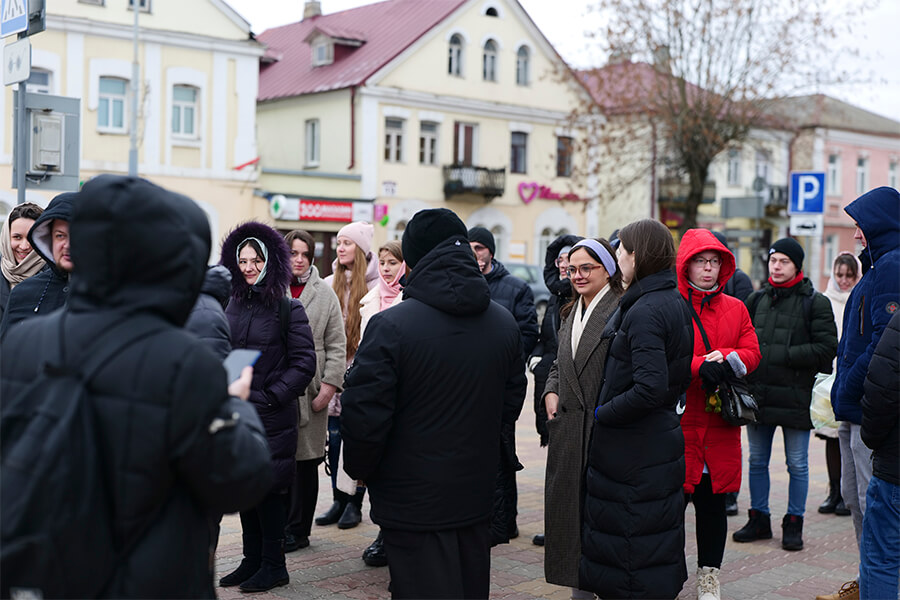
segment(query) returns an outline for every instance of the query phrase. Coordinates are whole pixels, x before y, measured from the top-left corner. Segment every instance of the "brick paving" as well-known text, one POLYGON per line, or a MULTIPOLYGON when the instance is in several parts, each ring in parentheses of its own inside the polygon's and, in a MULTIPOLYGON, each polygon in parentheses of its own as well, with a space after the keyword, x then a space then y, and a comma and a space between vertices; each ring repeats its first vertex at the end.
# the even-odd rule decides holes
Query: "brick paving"
MULTIPOLYGON (((804 527, 804 551, 788 552, 781 549, 780 520, 786 509, 788 480, 780 434, 776 432, 771 465, 771 506, 774 538, 741 545, 731 540, 731 533, 744 524, 749 503, 746 458, 748 445, 744 435, 744 479, 739 501, 740 515, 728 518, 729 533, 721 575, 722 597, 735 600, 774 599, 812 600, 818 594, 836 592, 844 582, 856 577, 858 559, 851 518, 819 514, 815 509, 828 493, 823 440, 810 436, 810 488, 804 527)), ((252 596, 261 600, 295 599, 372 600, 388 598, 389 569, 367 567, 360 558, 362 551, 377 535, 377 527, 369 520, 367 495, 361 525, 351 530, 313 526, 310 547, 288 554, 286 559, 292 582, 288 586, 252 596)), ((540 448, 534 429, 530 385, 528 398, 517 428, 519 458, 526 468, 518 474, 520 536, 509 544, 493 548, 492 556, 491 595, 492 600, 523 600, 537 598, 564 600, 571 596, 568 589, 546 583, 543 578, 543 548, 532 545, 532 535, 542 532, 545 449, 540 448)), ((236 514, 224 517, 217 555, 217 578, 235 568, 241 559, 240 523, 236 514)), ((687 561, 690 577, 679 596, 681 600, 696 599, 696 555, 693 509, 689 506, 686 515, 687 561)), ((331 504, 330 482, 322 470, 317 514, 331 504)), ((225 599, 245 597, 235 588, 217 588, 218 597, 225 599)))

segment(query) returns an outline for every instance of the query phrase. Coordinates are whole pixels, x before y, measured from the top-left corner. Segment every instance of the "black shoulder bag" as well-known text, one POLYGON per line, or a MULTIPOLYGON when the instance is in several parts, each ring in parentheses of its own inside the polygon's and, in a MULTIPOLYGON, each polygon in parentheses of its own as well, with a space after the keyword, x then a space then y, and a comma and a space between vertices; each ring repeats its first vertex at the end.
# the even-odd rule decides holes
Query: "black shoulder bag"
MULTIPOLYGON (((758 405, 743 377, 736 376, 732 371, 727 380, 719 384, 718 392, 722 405, 721 415, 724 421, 736 427, 758 422, 758 405)), ((702 337, 707 353, 712 351, 709 341, 698 314, 690 302, 686 302, 702 337)))

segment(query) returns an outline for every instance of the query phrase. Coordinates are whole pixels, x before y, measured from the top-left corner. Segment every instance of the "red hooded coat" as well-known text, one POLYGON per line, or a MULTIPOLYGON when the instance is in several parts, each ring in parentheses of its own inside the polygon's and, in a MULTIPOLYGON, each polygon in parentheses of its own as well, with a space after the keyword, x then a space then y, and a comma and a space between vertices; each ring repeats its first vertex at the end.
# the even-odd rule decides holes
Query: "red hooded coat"
MULTIPOLYGON (((712 350, 719 350, 725 357, 735 350, 750 373, 756 368, 761 358, 757 337, 746 307, 740 300, 721 293, 722 288, 735 271, 734 255, 706 229, 692 229, 685 232, 679 247, 676 266, 680 294, 691 303, 701 320, 712 350), (704 292, 691 286, 688 279, 688 269, 691 259, 698 254, 710 250, 720 253, 722 263, 718 278, 718 287, 713 291, 704 292)), ((717 412, 706 412, 706 397, 698 371, 708 351, 695 321, 694 326, 694 354, 691 366, 692 381, 687 391, 687 405, 681 421, 685 444, 686 474, 684 488, 686 493, 692 493, 702 477, 705 463, 710 474, 713 494, 739 491, 741 480, 741 449, 740 428, 727 424, 717 412)))

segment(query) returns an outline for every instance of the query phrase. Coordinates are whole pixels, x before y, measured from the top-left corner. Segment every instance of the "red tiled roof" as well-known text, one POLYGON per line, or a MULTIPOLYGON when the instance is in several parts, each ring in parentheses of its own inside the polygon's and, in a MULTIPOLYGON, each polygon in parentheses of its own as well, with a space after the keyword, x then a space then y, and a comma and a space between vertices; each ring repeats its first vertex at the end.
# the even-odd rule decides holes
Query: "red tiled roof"
POLYGON ((463 4, 467 0, 389 0, 336 13, 310 18, 300 22, 266 30, 257 39, 268 47, 266 57, 281 56, 279 61, 269 64, 261 63, 258 100, 262 101, 341 89, 361 84, 463 4), (328 66, 312 67, 310 45, 304 41, 315 28, 334 37, 349 39, 366 40, 363 45, 347 53, 335 53, 336 61, 328 66))
MULTIPOLYGON (((619 63, 609 64, 601 68, 578 71, 578 75, 597 104, 608 114, 616 114, 650 112, 662 102, 666 101, 667 94, 662 93, 664 87, 677 82, 674 77, 647 63, 624 61, 619 63)), ((693 84, 686 83, 688 97, 700 93, 701 89, 693 84)))

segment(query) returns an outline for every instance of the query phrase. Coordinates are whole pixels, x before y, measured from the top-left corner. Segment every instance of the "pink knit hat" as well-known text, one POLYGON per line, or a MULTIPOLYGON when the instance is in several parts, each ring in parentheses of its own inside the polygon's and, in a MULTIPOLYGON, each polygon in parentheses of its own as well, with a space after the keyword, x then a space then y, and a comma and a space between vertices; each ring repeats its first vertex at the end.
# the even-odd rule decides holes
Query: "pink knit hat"
POLYGON ((374 234, 374 229, 373 225, 367 222, 360 221, 351 223, 341 228, 336 237, 346 237, 353 241, 356 245, 360 247, 363 252, 367 257, 370 253, 374 234))

